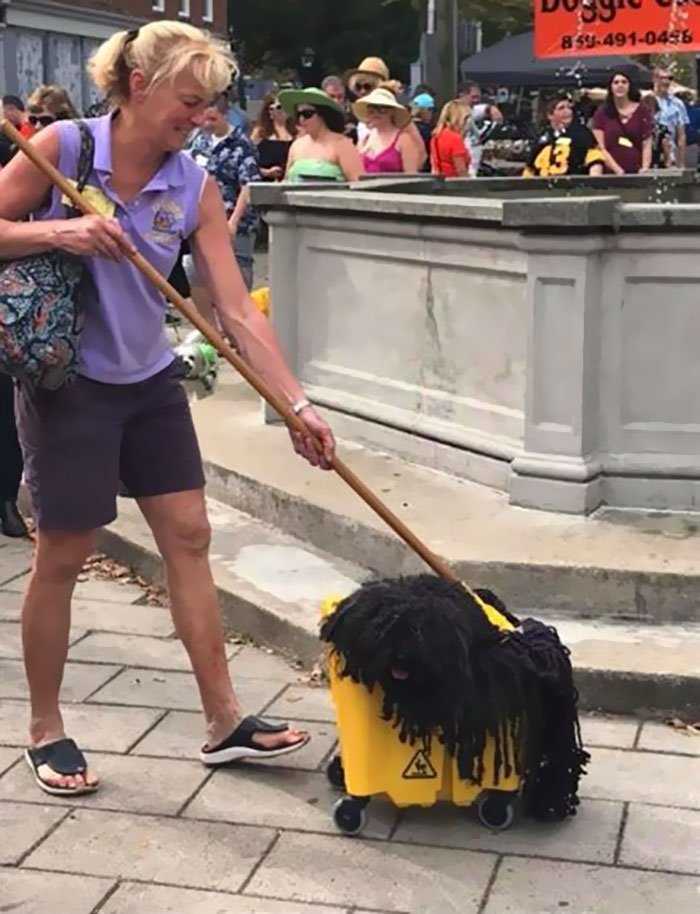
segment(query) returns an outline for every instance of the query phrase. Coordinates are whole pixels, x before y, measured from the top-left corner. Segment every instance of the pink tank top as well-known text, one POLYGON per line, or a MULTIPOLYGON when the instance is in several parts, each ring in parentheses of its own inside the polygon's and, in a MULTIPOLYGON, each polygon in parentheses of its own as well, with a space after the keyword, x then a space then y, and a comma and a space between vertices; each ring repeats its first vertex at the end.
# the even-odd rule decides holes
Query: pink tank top
POLYGON ((400 136, 400 132, 398 132, 390 145, 380 153, 374 156, 366 152, 361 153, 362 164, 366 173, 394 173, 403 172, 403 164, 401 155, 397 148, 397 143, 400 136))

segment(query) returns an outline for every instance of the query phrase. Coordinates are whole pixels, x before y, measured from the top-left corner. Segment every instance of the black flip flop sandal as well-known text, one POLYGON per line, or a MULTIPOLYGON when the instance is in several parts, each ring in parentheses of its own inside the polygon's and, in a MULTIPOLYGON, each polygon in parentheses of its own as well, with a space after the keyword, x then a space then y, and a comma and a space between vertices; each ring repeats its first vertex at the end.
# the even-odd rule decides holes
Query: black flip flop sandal
POLYGON ((53 796, 76 796, 93 793, 97 790, 99 785, 88 785, 68 787, 55 786, 48 783, 39 776, 38 770, 41 765, 48 765, 58 775, 70 776, 85 775, 87 771, 87 761, 73 739, 64 739, 36 748, 26 748, 25 753, 25 758, 34 776, 36 782, 42 791, 53 796))
POLYGON ((252 737, 257 733, 282 733, 288 729, 288 724, 271 724, 256 716, 245 717, 230 736, 210 750, 200 750, 200 760, 206 765, 214 766, 249 759, 274 758, 299 750, 311 740, 308 735, 294 743, 273 748, 266 748, 254 742, 252 737))

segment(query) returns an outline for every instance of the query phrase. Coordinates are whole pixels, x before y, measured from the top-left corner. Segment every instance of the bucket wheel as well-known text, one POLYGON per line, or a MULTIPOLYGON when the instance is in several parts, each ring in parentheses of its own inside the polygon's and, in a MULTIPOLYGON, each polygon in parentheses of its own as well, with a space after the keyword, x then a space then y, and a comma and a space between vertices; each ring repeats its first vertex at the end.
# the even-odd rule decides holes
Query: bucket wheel
POLYGON ((337 755, 330 760, 327 766, 326 771, 327 778, 331 786, 336 789, 344 792, 346 788, 344 771, 341 757, 337 755))
POLYGON ((483 826, 493 832, 506 831, 512 824, 515 817, 515 806, 516 794, 496 791, 481 793, 476 804, 477 817, 483 826))
POLYGON ((333 810, 333 820, 339 831, 348 836, 357 836, 365 829, 368 820, 367 807, 370 798, 346 796, 337 801, 333 810))

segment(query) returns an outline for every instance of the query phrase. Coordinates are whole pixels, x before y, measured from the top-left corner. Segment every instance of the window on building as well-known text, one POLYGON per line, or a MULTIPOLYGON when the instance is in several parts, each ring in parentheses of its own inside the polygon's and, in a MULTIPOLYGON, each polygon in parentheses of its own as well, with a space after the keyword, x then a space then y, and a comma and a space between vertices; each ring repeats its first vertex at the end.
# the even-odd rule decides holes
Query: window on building
POLYGON ((152 10, 155 12, 165 12, 165 0, 152 0, 152 10))
POLYGON ((213 22, 213 0, 203 0, 203 20, 206 22, 213 22))
POLYGON ((190 0, 178 0, 178 13, 179 17, 184 18, 190 18, 190 0))

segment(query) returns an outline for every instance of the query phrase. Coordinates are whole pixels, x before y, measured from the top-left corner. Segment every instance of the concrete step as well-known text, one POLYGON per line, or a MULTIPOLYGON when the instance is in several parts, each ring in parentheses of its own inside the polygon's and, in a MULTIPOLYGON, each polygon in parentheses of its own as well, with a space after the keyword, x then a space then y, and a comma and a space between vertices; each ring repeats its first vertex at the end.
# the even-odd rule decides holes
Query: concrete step
MULTIPOLYGON (((592 517, 553 514, 510 506, 502 493, 416 465, 354 443, 340 441, 340 452, 354 471, 434 550, 474 586, 487 586, 502 595, 511 608, 547 607, 558 612, 647 623, 700 621, 700 519, 696 516, 603 511, 592 517)), ((388 576, 424 570, 422 563, 335 474, 315 471, 293 455, 284 426, 262 424, 260 401, 235 374, 223 370, 216 396, 191 404, 207 471, 209 494, 324 550, 388 576)))
MULTIPOLYGON (((213 531, 212 566, 227 631, 241 633, 301 660, 308 667, 323 653, 317 635, 321 600, 331 594, 346 595, 372 573, 365 567, 345 560, 209 497, 208 506, 213 531)), ((671 624, 661 626, 559 617, 551 611, 531 611, 534 616, 555 624, 572 651, 583 708, 619 713, 656 714, 672 712, 691 715, 700 713, 700 626, 671 624)), ((123 501, 118 520, 102 533, 101 548, 150 580, 162 580, 162 565, 149 530, 133 502, 123 501)))
MULTIPOLYGON (((344 440, 339 449, 351 468, 434 550, 474 586, 485 585, 500 593, 513 609, 545 605, 563 613, 646 623, 700 621, 700 523, 697 516, 604 511, 592 517, 550 514, 513 507, 502 493, 409 463, 344 440)), ((334 473, 317 473, 292 454, 284 427, 262 424, 260 402, 239 379, 224 372, 217 396, 193 403, 193 413, 206 464, 210 495, 304 540, 386 576, 423 570, 423 564, 334 473)))
MULTIPOLYGON (((307 663, 315 662, 321 651, 317 635, 321 600, 330 594, 346 595, 354 590, 370 573, 364 568, 326 553, 240 511, 208 497, 208 514, 212 529, 211 564, 227 630, 231 633, 242 633, 307 663)), ((134 502, 122 499, 119 508, 119 517, 112 525, 101 532, 99 545, 106 553, 135 569, 149 581, 163 583, 163 567, 151 533, 134 502)))

